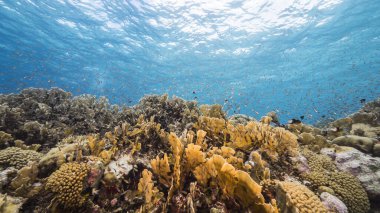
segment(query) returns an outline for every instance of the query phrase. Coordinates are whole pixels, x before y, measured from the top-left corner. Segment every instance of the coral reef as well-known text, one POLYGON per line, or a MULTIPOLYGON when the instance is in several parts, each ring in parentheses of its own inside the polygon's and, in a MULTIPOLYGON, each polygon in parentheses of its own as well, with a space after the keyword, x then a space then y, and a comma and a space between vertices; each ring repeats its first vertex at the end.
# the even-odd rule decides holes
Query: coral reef
POLYGON ((343 213, 348 213, 348 210, 345 204, 339 199, 337 197, 326 192, 322 192, 320 195, 322 202, 327 208, 330 212, 343 213))
POLYGON ((86 199, 82 194, 85 187, 84 184, 84 180, 86 179, 89 168, 86 164, 74 163, 68 163, 64 164, 48 178, 46 185, 46 189, 50 190, 56 194, 55 198, 59 204, 63 205, 65 209, 68 208, 79 207, 83 205, 86 199))
POLYGON ((140 115, 142 114, 146 118, 154 117, 154 121, 161 124, 162 128, 168 131, 177 132, 175 133, 180 134, 184 129, 189 128, 192 124, 196 122, 200 112, 196 102, 192 101, 186 101, 182 99, 174 96, 171 100, 166 94, 161 96, 155 95, 144 96, 140 101, 134 108, 136 110, 136 114, 140 115))
POLYGON ((8 195, 0 194, 0 212, 9 213, 16 213, 20 212, 22 204, 23 204, 23 199, 17 197, 13 197, 8 195))
POLYGON ((321 153, 331 157, 334 161, 334 162, 341 171, 347 172, 355 176, 359 180, 361 184, 366 190, 370 199, 373 203, 377 203, 376 201, 380 199, 380 159, 361 152, 360 151, 350 147, 338 147, 334 148, 325 148, 321 150, 321 153))
POLYGON ((344 202, 347 206, 349 212, 368 212, 369 208, 369 201, 367 193, 362 186, 357 178, 349 173, 337 171, 336 167, 332 160, 328 156, 316 154, 310 151, 305 150, 303 153, 308 160, 310 168, 311 168, 310 172, 302 174, 303 178, 311 183, 313 187, 316 191, 322 187, 327 187, 331 189, 331 192, 344 202))
POLYGON ((54 146, 58 141, 71 134, 76 134, 103 133, 110 130, 115 126, 120 123, 120 120, 133 122, 133 114, 129 108, 125 107, 121 108, 109 104, 107 99, 103 98, 98 99, 94 96, 86 95, 74 97, 69 93, 57 88, 49 89, 51 90, 31 88, 23 90, 20 94, 0 95, 0 130, 9 133, 16 139, 20 139, 26 142, 26 144, 38 143, 50 147, 54 146))
POLYGON ((32 150, 24 150, 20 148, 16 147, 9 147, 0 151, 0 166, 4 168, 11 167, 15 167, 16 169, 20 169, 28 164, 29 161, 38 161, 42 156, 42 154, 32 150))
POLYGON ((57 88, 49 89, 25 89, 19 94, 0 95, 0 211, 57 212, 254 212, 352 212, 359 213, 378 210, 379 190, 379 119, 380 99, 365 105, 360 111, 345 118, 339 119, 319 128, 297 121, 283 125, 274 110, 257 120, 246 115, 237 114, 228 118, 221 105, 199 105, 194 101, 187 101, 177 97, 170 98, 166 95, 151 95, 143 97, 137 105, 131 107, 111 105, 107 99, 88 95, 76 96, 57 88))
POLYGON ((316 195, 305 186, 298 183, 292 182, 279 182, 277 189, 277 200, 279 204, 279 208, 285 213, 290 212, 310 212, 327 213, 328 211, 326 208, 316 195))

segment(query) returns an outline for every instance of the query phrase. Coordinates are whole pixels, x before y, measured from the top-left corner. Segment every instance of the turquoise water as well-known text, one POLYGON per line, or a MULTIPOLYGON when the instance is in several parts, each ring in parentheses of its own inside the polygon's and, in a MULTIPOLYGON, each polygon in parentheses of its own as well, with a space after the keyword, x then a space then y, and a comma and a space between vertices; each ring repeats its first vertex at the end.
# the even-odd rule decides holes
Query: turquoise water
POLYGON ((158 94, 167 93, 189 99, 196 99, 201 103, 220 103, 230 114, 241 113, 259 117, 272 110, 276 110, 283 121, 294 117, 305 116, 305 122, 311 123, 321 119, 342 117, 360 108, 362 99, 369 101, 380 96, 380 0, 344 0, 230 1, 226 0, 214 1, 176 1, 166 0, 148 1, 54 0, 46 1, 28 0, 22 1, 0 0, 0 93, 16 92, 28 87, 59 87, 76 94, 88 93, 105 96, 113 103, 133 105, 145 94, 158 94))

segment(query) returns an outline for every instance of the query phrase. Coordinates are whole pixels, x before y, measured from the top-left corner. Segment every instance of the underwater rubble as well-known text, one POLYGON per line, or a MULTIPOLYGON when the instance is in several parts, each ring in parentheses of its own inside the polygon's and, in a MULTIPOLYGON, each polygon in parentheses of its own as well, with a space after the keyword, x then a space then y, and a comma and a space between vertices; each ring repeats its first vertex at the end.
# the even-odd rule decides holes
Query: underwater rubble
POLYGON ((214 213, 235 212, 262 212, 267 213, 286 212, 313 212, 360 213, 380 211, 380 99, 365 104, 361 110, 347 117, 333 121, 321 128, 299 122, 281 124, 275 112, 271 112, 259 119, 239 114, 228 117, 220 105, 202 105, 176 97, 170 98, 166 95, 150 95, 143 97, 137 105, 128 107, 109 104, 107 99, 88 95, 76 96, 57 88, 47 89, 29 88, 17 94, 0 94, 0 212, 186 212, 210 212, 214 213))

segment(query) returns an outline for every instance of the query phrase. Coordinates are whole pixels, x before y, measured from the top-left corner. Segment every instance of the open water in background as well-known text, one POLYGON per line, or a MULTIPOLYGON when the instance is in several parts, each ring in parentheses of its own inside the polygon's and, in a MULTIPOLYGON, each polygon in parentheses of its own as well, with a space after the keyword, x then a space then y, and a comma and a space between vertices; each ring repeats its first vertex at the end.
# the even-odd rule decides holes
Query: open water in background
POLYGON ((361 106, 360 99, 370 101, 380 96, 380 0, 259 0, 255 1, 209 0, 192 1, 160 0, 133 1, 125 0, 0 0, 0 93, 17 92, 26 87, 60 87, 76 95, 84 93, 106 96, 113 103, 133 105, 145 94, 158 94, 167 93, 189 99, 196 99, 201 103, 220 103, 230 113, 244 113, 258 118, 270 110, 276 110, 283 120, 304 115, 306 123, 312 123, 322 118, 338 118, 358 110, 361 106))

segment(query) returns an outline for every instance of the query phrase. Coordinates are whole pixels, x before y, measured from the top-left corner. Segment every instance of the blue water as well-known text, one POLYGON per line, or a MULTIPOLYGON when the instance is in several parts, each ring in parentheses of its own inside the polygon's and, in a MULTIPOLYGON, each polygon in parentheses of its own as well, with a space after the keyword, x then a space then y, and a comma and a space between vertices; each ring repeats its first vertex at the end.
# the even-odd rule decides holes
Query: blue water
POLYGON ((360 99, 372 100, 380 96, 380 0, 280 0, 236 1, 222 0, 183 1, 167 0, 126 1, 116 0, 0 0, 0 93, 17 92, 26 87, 60 87, 75 94, 87 93, 106 96, 114 103, 136 104, 143 95, 167 93, 189 99, 196 99, 201 103, 220 103, 230 113, 245 113, 257 118, 272 110, 276 110, 283 120, 304 115, 307 122, 314 122, 324 117, 342 117, 360 108, 360 99))

